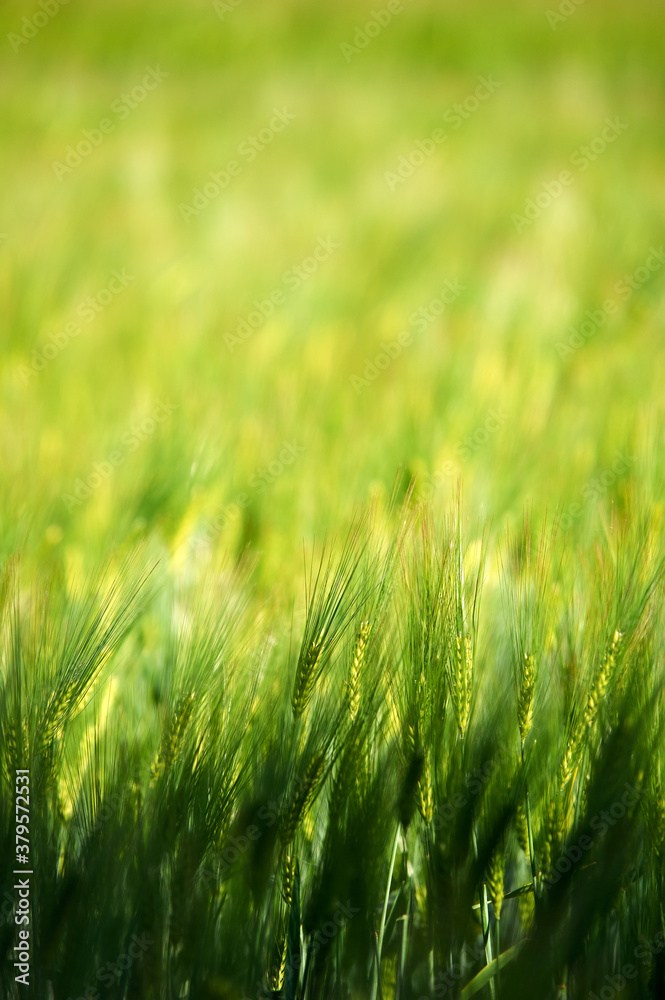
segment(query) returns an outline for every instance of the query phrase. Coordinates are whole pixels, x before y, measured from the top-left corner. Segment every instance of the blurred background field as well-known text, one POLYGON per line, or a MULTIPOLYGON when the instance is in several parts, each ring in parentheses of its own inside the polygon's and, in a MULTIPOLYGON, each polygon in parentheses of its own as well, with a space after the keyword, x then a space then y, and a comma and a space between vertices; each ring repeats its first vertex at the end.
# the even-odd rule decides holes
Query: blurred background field
MULTIPOLYGON (((86 997, 135 932, 158 942, 104 997, 354 997, 442 995, 434 986, 470 942, 481 949, 464 967, 464 996, 548 996, 589 997, 637 955, 636 942, 665 933, 665 807, 662 742, 665 234, 665 7, 660 0, 445 0, 335 0, 142 0, 28 0, 0 5, 0 409, 0 955, 13 955, 15 770, 31 771, 33 997, 86 997), (280 822, 252 853, 229 862, 223 853, 273 799, 280 822), (319 957, 315 935, 347 893, 363 916, 319 957), (440 827, 433 824, 459 787, 502 753, 495 775, 440 827), (616 830, 592 826, 629 783, 640 792, 616 830), (557 869, 587 822, 599 835, 594 854, 557 869), (407 498, 433 503, 434 519, 408 510, 407 498), (285 966, 308 945, 299 980, 285 966), (450 510, 461 488, 463 523, 450 510)), ((633 995, 661 995, 665 964, 644 965, 633 995)), ((0 995, 18 996, 9 961, 0 965, 0 995)))
POLYGON ((665 9, 659 2, 585 2, 552 25, 547 3, 407 0, 363 50, 344 49, 384 5, 243 0, 235 6, 205 2, 72 2, 47 17, 31 39, 15 40, 42 8, 22 2, 1 5, 0 296, 3 316, 0 541, 4 557, 20 551, 26 573, 40 568, 68 580, 143 539, 180 574, 209 549, 234 558, 248 547, 259 554, 259 585, 288 599, 300 591, 303 546, 342 526, 368 497, 386 505, 396 482, 447 503, 461 476, 468 514, 500 531, 530 504, 538 521, 546 509, 563 511, 571 543, 625 509, 632 492, 656 506, 662 484, 663 264, 624 299, 614 290, 623 275, 643 266, 665 233, 665 9), (195 217, 180 208, 234 157, 242 169, 195 217), (513 218, 566 168, 574 180, 520 232, 513 218), (385 177, 439 126, 448 136, 402 183, 385 177), (628 125, 586 169, 572 168, 570 157, 601 134, 608 118, 628 125), (618 308, 565 358, 555 347, 610 298, 618 308), (412 342, 358 392, 354 378, 406 329, 412 342), (284 297, 247 340, 230 346, 229 334, 277 289, 284 297), (277 108, 296 116, 250 160, 238 147, 268 125, 277 108), (53 169, 104 118, 114 126, 69 172, 53 169), (453 107, 473 96, 481 76, 501 85, 455 128, 453 107), (339 244, 303 281, 286 278, 323 240, 339 244), (427 323, 412 316, 439 296, 449 281, 463 290, 427 323), (82 316, 88 296, 105 304, 113 271, 132 277, 89 322, 82 316), (123 96, 140 87, 149 67, 168 75, 127 112, 123 96), (172 405, 167 420, 149 423, 159 400, 172 405), (278 458, 288 442, 297 456, 288 464, 278 458), (111 474, 94 477, 115 452, 111 474), (81 334, 62 337, 73 321, 81 334))

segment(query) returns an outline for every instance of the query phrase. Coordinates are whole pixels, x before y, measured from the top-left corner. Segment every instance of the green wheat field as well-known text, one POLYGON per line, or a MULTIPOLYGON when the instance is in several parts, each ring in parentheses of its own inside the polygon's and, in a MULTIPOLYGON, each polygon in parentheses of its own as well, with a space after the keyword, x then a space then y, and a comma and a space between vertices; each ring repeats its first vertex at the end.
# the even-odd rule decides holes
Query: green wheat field
POLYGON ((660 0, 377 0, 375 5, 307 0, 7 0, 0 10, 0 386, 0 1000, 604 1000, 665 997, 665 775, 663 598, 665 582, 665 8, 660 0))

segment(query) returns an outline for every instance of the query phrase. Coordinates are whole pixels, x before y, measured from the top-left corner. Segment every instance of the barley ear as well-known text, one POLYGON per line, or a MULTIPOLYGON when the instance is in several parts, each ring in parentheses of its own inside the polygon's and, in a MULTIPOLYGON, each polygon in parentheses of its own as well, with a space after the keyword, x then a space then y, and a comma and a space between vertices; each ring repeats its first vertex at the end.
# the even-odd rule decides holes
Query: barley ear
POLYGON ((363 621, 360 626, 357 636, 349 675, 348 690, 349 711, 351 722, 355 722, 359 712, 361 697, 361 673, 366 651, 366 646, 371 630, 371 622, 363 621))
POLYGON ((176 704, 172 718, 167 725, 163 733, 159 749, 152 763, 150 771, 150 787, 154 786, 161 775, 169 770, 177 757, 182 738, 190 720, 194 704, 195 692, 181 694, 176 704))
POLYGON ((419 812, 424 823, 429 826, 433 817, 433 799, 431 771, 428 751, 424 751, 424 756, 422 773, 418 783, 418 806, 419 812))
POLYGON ((283 846, 288 846, 294 839, 300 825, 315 796, 325 765, 325 754, 321 752, 314 756, 305 771, 303 778, 297 784, 293 791, 281 818, 279 829, 279 838, 283 846))
POLYGON ((460 737, 463 740, 467 732, 470 718, 474 669, 472 644, 470 638, 459 631, 455 637, 455 669, 453 677, 453 704, 458 725, 460 737))
POLYGON ((533 921, 535 910, 535 902, 533 893, 529 892, 518 897, 518 907, 520 920, 526 933, 531 927, 533 921))
POLYGON ((518 699, 518 720, 521 742, 524 743, 532 726, 533 718, 533 706, 536 675, 535 658, 531 655, 524 653, 524 660, 522 665, 520 687, 518 699))
POLYGON ((584 714, 584 720, 589 729, 594 725, 599 708, 605 696, 608 686, 613 674, 616 660, 616 655, 619 649, 622 635, 619 631, 615 630, 613 639, 601 665, 588 699, 584 714))
POLYGON ((319 637, 311 642, 305 653, 301 651, 298 662, 292 699, 292 708, 294 719, 297 720, 301 718, 310 700, 316 680, 323 650, 325 630, 321 630, 319 637))
POLYGON ((282 888, 281 886, 282 897, 287 907, 290 908, 292 900, 294 882, 296 867, 296 855, 293 853, 285 856, 282 877, 282 888))
POLYGON ((504 852, 500 844, 495 851, 492 857, 489 868, 487 883, 493 903, 494 912, 496 920, 499 921, 504 898, 504 852))
POLYGON ((530 854, 529 843, 528 826, 526 812, 523 806, 519 804, 516 811, 516 829, 518 844, 523 851, 528 861, 530 861, 530 854))
POLYGON ((272 973, 269 978, 271 991, 279 994, 283 990, 285 977, 287 954, 287 937, 284 936, 282 945, 278 950, 278 958, 273 969, 272 973))
POLYGON ((559 777, 559 784, 561 793, 565 790, 573 776, 577 765, 582 743, 583 732, 583 728, 578 726, 573 732, 569 738, 563 758, 561 763, 559 777))

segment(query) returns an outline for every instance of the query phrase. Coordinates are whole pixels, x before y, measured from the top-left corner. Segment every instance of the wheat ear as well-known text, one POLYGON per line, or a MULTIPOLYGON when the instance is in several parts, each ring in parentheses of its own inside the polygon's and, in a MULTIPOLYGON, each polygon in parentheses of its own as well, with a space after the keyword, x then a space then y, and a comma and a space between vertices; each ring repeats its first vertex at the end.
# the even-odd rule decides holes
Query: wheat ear
POLYGON ((460 632, 455 637, 455 686, 453 701, 460 736, 463 740, 467 732, 470 716, 473 681, 473 655, 471 639, 460 632))
POLYGON ((588 699, 584 714, 584 720, 588 728, 593 727, 600 706, 604 698, 615 667, 616 655, 619 649, 622 635, 619 631, 615 630, 612 642, 604 658, 588 699))
POLYGON ((277 962, 270 978, 270 988, 272 992, 279 993, 283 990, 285 977, 287 954, 287 937, 284 936, 282 945, 279 950, 279 965, 277 962))
POLYGON ((504 861, 505 861, 503 849, 500 845, 495 851, 492 857, 489 868, 487 882, 493 904, 495 918, 498 923, 500 919, 504 896, 504 861))
POLYGON ((182 736, 189 722, 194 704, 195 692, 181 694, 176 704, 172 721, 166 729, 162 737, 160 747, 151 766, 150 775, 150 786, 153 787, 161 775, 170 769, 177 755, 182 736))
POLYGON ((521 742, 524 743, 533 723, 533 707, 536 677, 536 669, 534 656, 525 652, 521 670, 520 687, 518 698, 518 720, 521 742))
POLYGON ((359 712, 361 697, 361 674, 366 652, 366 646, 371 630, 371 622, 363 621, 359 627, 352 659, 348 684, 348 691, 349 711, 351 722, 355 722, 359 712))
POLYGON ((287 846, 293 841, 302 820, 313 800, 325 766, 325 754, 322 752, 315 754, 308 766, 303 777, 294 790, 282 816, 279 831, 279 837, 283 846, 287 846))
POLYGON ((292 708, 294 719, 298 720, 303 714, 309 702, 315 684, 323 650, 325 630, 321 630, 318 638, 312 641, 305 654, 301 653, 298 662, 292 700, 292 708))

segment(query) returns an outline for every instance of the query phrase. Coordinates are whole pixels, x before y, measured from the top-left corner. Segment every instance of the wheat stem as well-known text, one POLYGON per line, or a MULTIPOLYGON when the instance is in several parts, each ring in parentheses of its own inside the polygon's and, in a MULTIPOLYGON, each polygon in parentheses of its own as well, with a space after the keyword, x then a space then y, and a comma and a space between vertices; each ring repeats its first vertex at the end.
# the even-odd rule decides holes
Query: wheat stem
POLYGON ((371 999, 375 1000, 377 987, 381 988, 380 983, 381 976, 380 972, 381 958, 388 906, 393 875, 401 829, 401 825, 398 821, 393 847, 386 886, 386 890, 383 905, 377 943, 377 949, 375 973, 372 984, 371 999))

